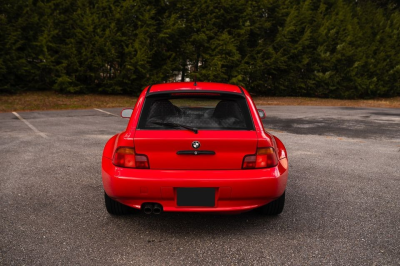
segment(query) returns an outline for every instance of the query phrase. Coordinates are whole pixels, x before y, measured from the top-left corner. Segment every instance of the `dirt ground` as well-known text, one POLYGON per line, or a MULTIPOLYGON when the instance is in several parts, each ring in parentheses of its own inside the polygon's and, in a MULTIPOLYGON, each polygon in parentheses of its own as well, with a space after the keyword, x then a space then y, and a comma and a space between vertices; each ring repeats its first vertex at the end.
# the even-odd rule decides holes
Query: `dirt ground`
MULTIPOLYGON (((52 92, 29 92, 15 95, 0 95, 0 112, 25 111, 50 110, 86 109, 97 108, 132 107, 138 98, 131 96, 109 95, 98 95, 94 94, 84 95, 65 95, 52 92)), ((365 100, 348 100, 328 99, 297 97, 253 97, 254 100, 257 105, 263 105, 280 106, 284 105, 289 106, 333 106, 356 107, 396 108, 400 108, 400 97, 365 100)))

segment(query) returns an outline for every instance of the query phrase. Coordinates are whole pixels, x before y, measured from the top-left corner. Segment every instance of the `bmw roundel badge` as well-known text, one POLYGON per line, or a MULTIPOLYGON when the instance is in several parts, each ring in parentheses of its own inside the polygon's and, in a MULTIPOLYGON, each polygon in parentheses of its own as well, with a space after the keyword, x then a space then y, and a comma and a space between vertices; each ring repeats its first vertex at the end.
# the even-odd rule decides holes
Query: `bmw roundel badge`
POLYGON ((200 146, 200 142, 198 141, 194 141, 192 142, 192 146, 194 149, 198 149, 200 146))

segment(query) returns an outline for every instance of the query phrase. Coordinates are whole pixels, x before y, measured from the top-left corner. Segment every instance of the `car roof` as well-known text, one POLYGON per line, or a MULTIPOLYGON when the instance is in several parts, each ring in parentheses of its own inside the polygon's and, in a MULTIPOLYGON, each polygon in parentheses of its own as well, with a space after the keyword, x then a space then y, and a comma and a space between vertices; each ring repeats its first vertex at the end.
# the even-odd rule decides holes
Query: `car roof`
POLYGON ((157 84, 153 85, 149 88, 148 93, 160 92, 175 91, 218 91, 223 92, 238 93, 242 94, 243 92, 239 86, 235 85, 221 83, 205 82, 197 82, 196 87, 193 82, 174 82, 176 83, 171 83, 157 84))

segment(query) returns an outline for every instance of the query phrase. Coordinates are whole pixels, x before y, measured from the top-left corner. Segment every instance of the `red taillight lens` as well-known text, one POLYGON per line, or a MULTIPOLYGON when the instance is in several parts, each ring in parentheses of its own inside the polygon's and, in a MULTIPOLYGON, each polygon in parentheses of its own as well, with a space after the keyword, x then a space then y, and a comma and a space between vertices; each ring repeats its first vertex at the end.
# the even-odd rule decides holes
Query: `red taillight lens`
POLYGON ((257 151, 257 159, 256 168, 264 168, 273 167, 277 165, 278 163, 278 161, 275 153, 273 148, 271 147, 267 148, 258 148, 257 151))
POLYGON ((113 160, 113 164, 117 166, 133 168, 135 167, 135 152, 133 148, 125 147, 119 147, 115 152, 113 160))
POLYGON ((115 152, 113 159, 113 164, 117 166, 131 168, 137 168, 144 169, 149 168, 149 166, 148 159, 146 155, 139 155, 135 154, 135 152, 134 148, 128 147, 119 147, 115 152))
POLYGON ((242 168, 245 169, 252 169, 256 167, 256 155, 246 155, 244 158, 242 168))
POLYGON ((135 163, 136 161, 136 168, 145 169, 149 168, 149 166, 148 159, 146 155, 136 155, 135 158, 136 158, 135 163))
POLYGON ((278 161, 273 148, 271 147, 267 147, 269 148, 258 148, 257 151, 256 155, 246 155, 244 158, 242 168, 244 169, 265 168, 273 167, 277 165, 278 161))

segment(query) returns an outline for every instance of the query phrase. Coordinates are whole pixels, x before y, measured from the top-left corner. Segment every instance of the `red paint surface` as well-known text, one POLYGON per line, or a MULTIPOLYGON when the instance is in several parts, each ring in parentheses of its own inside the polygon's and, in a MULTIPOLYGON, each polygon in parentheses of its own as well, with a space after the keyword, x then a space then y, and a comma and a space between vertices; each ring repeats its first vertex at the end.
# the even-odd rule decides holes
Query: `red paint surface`
MULTIPOLYGON (((288 163, 286 149, 281 141, 264 130, 255 105, 248 92, 243 88, 243 92, 248 104, 253 121, 255 130, 245 131, 199 130, 198 134, 183 130, 136 130, 139 117, 148 90, 147 86, 139 97, 127 127, 125 131, 112 137, 107 143, 104 149, 102 163, 102 178, 105 191, 112 198, 131 207, 138 208, 145 202, 157 202, 163 206, 164 211, 225 212, 240 212, 257 208, 270 202, 282 195, 286 187, 288 175, 288 163), (212 187, 216 189, 215 207, 178 207, 176 203, 176 190, 180 187, 212 187), (136 169, 119 167, 112 165, 112 160, 115 150, 121 146, 134 148, 137 154, 145 154, 149 160, 150 169, 136 169), (273 147, 279 160, 278 166, 261 169, 241 169, 244 156, 256 153, 257 147, 273 147), (196 140, 201 142, 201 150, 208 150, 215 151, 216 155, 176 155, 178 150, 192 150, 191 143, 196 140)), ((153 85, 148 93, 183 90, 241 93, 239 87, 226 84, 198 82, 196 87, 190 82, 153 85)))
POLYGON ((242 93, 239 87, 235 85, 219 83, 203 82, 197 82, 197 86, 194 86, 194 82, 178 82, 174 83, 158 84, 152 86, 149 93, 158 92, 172 91, 175 93, 178 91, 184 91, 188 90, 201 92, 202 91, 228 92, 238 93, 240 94, 242 93))

